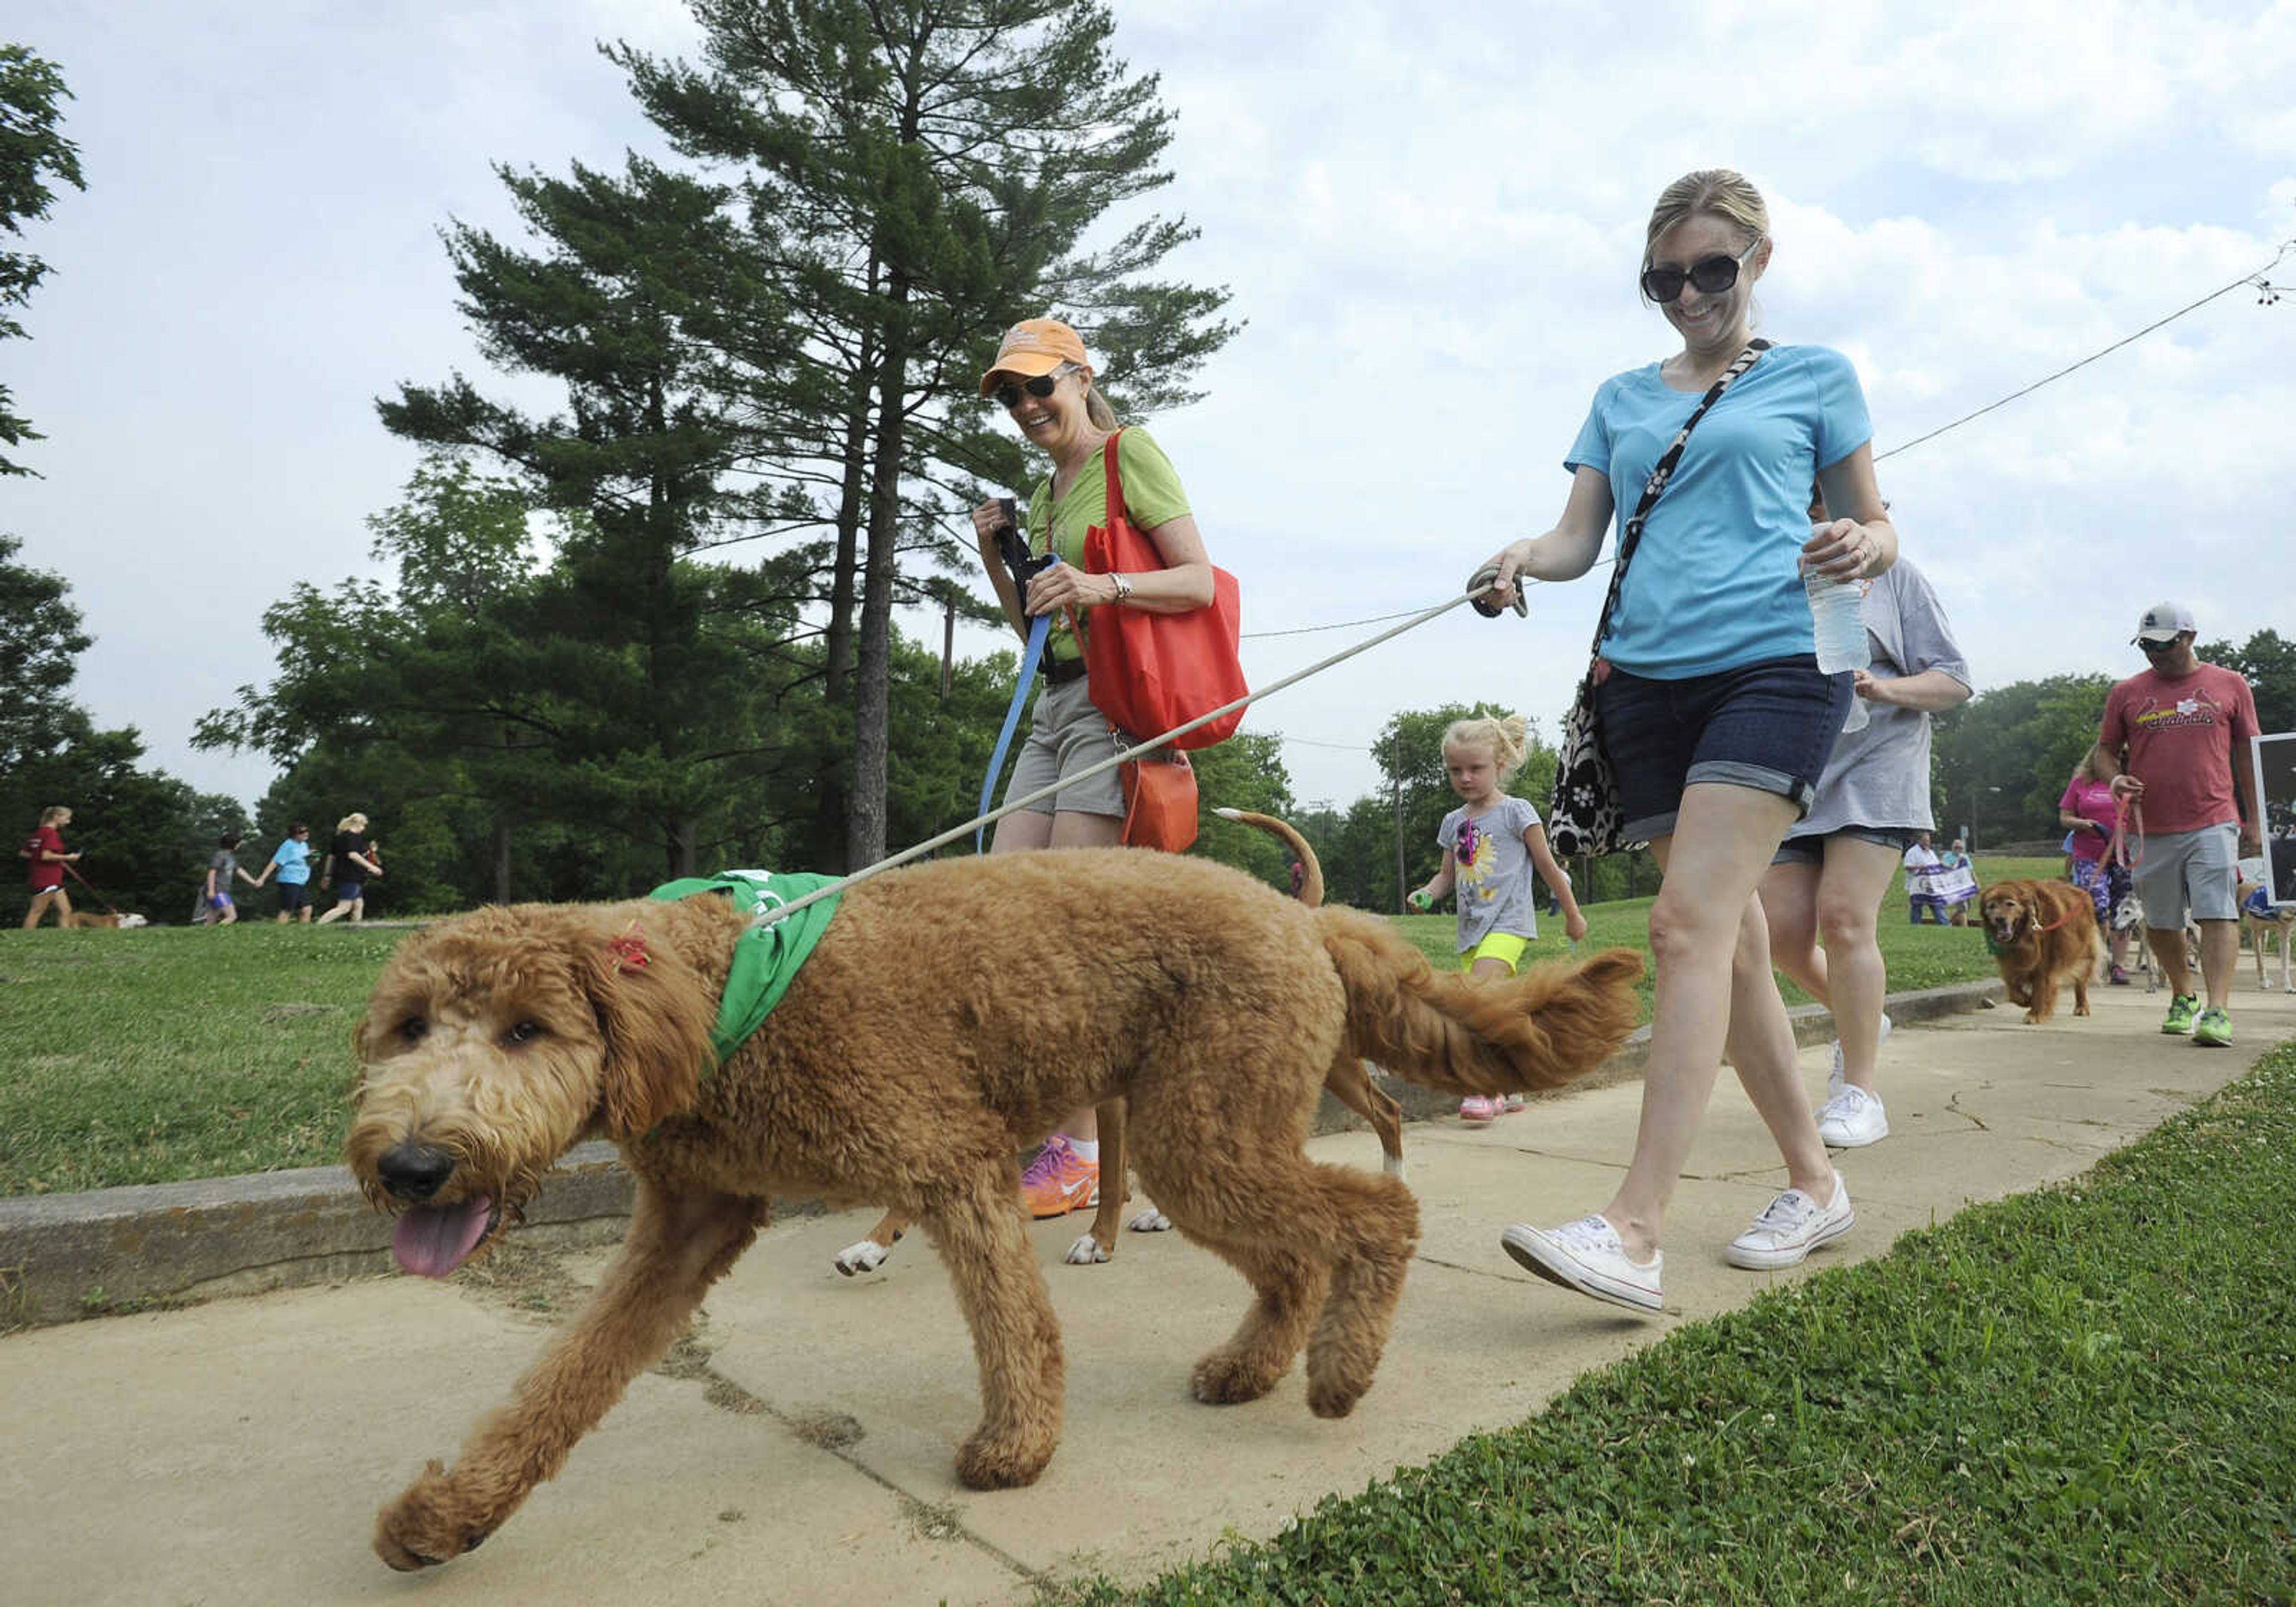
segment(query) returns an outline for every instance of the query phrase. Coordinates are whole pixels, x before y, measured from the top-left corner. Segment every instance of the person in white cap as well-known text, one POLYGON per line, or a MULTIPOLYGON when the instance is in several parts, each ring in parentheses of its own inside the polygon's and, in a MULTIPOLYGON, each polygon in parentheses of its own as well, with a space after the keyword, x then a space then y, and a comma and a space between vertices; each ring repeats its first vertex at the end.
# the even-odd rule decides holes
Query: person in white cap
POLYGON ((2095 774, 2109 780, 2129 841, 2141 846, 2132 868, 2135 889, 2144 906, 2148 939, 2173 998, 2161 1030, 2206 1046, 2230 1046, 2232 1035, 2227 1000, 2238 962, 2236 867, 2240 854, 2261 849, 2260 816, 2250 783, 2250 748, 2259 729, 2251 687, 2239 673, 2200 661, 2194 652, 2196 626, 2189 607, 2164 601, 2144 612, 2134 643, 2147 657, 2148 668, 2116 685, 2109 694, 2093 762, 2095 774), (2191 988, 2185 931, 2187 912, 2201 928, 2205 1008, 2191 988))

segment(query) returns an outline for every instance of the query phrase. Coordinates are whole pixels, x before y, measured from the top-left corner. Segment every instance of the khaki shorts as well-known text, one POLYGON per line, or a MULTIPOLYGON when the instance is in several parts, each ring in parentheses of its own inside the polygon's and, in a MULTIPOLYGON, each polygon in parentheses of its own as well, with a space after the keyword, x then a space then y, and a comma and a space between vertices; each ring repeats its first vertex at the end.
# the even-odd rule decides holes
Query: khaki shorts
POLYGON ((2145 926, 2152 931, 2172 931, 2183 929, 2187 914, 2200 921, 2233 921, 2238 918, 2235 893, 2239 829, 2234 824, 2222 824, 2191 832, 2146 835, 2143 840, 2143 857, 2131 873, 2135 890, 2144 906, 2145 926))
MULTIPOLYGON (((1104 716, 1089 701, 1087 676, 1062 685, 1045 684, 1031 709, 1031 725, 1004 796, 1009 800, 1028 796, 1122 751, 1104 716)), ((1107 816, 1121 819, 1126 813, 1119 767, 1113 767, 1076 785, 1067 786, 1029 806, 1029 812, 1049 815, 1060 812, 1107 816)))

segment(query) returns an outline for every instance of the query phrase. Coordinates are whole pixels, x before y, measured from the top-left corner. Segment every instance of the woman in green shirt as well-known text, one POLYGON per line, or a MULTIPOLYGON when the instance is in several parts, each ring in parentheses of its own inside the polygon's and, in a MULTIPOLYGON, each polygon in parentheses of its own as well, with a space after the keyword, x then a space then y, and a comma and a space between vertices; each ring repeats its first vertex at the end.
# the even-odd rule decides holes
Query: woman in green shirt
MULTIPOLYGON (((996 536, 1007 516, 993 499, 972 511, 981 561, 1013 627, 1025 639, 1033 616, 1052 616, 1041 689, 1007 794, 1014 798, 1044 789, 1120 750, 1089 696, 1081 647, 1069 626, 1072 615, 1088 633, 1094 609, 1128 608, 1180 614, 1210 605, 1213 597, 1213 571, 1178 477, 1162 451, 1141 428, 1123 429, 1095 383, 1094 370, 1080 339, 1067 324, 1047 318, 1023 321, 1008 331, 980 389, 1004 407, 1025 439, 1052 459, 1052 472, 1030 497, 1024 530, 1032 553, 1056 553, 1062 562, 1033 577, 1023 597, 1004 566, 996 536), (1088 574, 1082 566, 1086 530, 1108 522, 1105 454, 1114 436, 1123 500, 1131 524, 1154 544, 1165 567, 1137 574, 1088 574)), ((1115 845, 1119 840, 1125 813, 1120 783, 1113 767, 997 822, 992 853, 1115 845)), ((1023 1176, 1030 1208, 1040 1219, 1086 1207, 1096 1193, 1098 1144, 1094 1111, 1072 1114, 1023 1176)))

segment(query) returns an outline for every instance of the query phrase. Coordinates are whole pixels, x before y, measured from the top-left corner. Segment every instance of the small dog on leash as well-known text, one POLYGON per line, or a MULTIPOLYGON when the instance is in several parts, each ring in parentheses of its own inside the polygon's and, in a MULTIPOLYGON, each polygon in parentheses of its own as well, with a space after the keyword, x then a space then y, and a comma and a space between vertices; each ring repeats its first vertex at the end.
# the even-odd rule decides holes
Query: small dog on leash
POLYGON ((2296 991, 2296 985, 2292 985, 2291 941, 2296 935, 2296 904, 2273 904, 2269 889, 2261 883, 2243 881, 2237 884, 2236 894, 2243 938, 2251 943, 2254 953, 2259 989, 2269 990, 2266 956, 2267 944, 2276 937, 2278 948, 2281 991, 2296 991))
MULTIPOLYGON (((2147 926, 2142 899, 2133 891, 2124 896, 2115 906, 2112 916, 2113 931, 2133 933, 2136 971, 2145 976, 2147 995, 2157 993, 2161 988, 2160 972, 2152 955, 2151 929, 2147 926)), ((2202 936, 2198 923, 2188 915, 2185 929, 2187 971, 2197 971, 2200 963, 2202 936)))
POLYGON ((147 926, 146 917, 137 914, 75 912, 69 923, 76 928, 130 930, 147 926))
MULTIPOLYGON (((1062 1259, 1069 1265, 1103 1265, 1114 1258, 1118 1239, 1117 1226, 1129 1194, 1125 1147, 1125 1106, 1117 1099, 1096 1109, 1100 1173, 1106 1185, 1091 1202, 1096 1209, 1092 1226, 1069 1247, 1062 1259)), ((1398 1178, 1404 1177, 1401 1105, 1374 1085, 1365 1062, 1337 1061, 1325 1078, 1324 1089, 1372 1126, 1382 1146, 1382 1170, 1398 1178)), ((1285 840, 1303 871, 1296 898, 1308 909, 1321 906, 1325 886, 1316 851, 1291 824, 1275 816, 1220 808, 1214 812, 1230 821, 1268 832, 1285 840)), ((902 1212, 889 1210, 864 1238, 840 1250, 832 1259, 836 1271, 849 1277, 881 1268, 911 1223, 902 1212)), ((1168 1232, 1173 1223, 1152 1206, 1137 1213, 1127 1226, 1135 1233, 1168 1232)))

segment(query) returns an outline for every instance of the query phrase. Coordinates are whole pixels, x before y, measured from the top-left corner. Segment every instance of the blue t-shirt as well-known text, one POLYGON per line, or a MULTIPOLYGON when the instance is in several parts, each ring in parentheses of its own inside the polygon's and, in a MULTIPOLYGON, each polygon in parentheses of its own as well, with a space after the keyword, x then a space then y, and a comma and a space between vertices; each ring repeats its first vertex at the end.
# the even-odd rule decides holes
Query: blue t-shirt
POLYGON ((291 837, 281 843, 270 857, 279 866, 277 880, 283 884, 307 884, 309 875, 309 848, 308 843, 291 837))
MULTIPOLYGON (((1780 346, 1766 350, 1693 430, 1681 462, 1647 521, 1602 648, 1604 658, 1631 673, 1659 679, 1682 679, 1816 650, 1811 616, 1798 571, 1800 550, 1809 536, 1808 504, 1818 471, 1845 458, 1872 438, 1870 421, 1854 368, 1842 354, 1817 346, 1780 346)), ((1621 536, 1654 465, 1702 398, 1669 388, 1654 364, 1614 376, 1601 386, 1565 465, 1602 471, 1610 479, 1621 536)))

